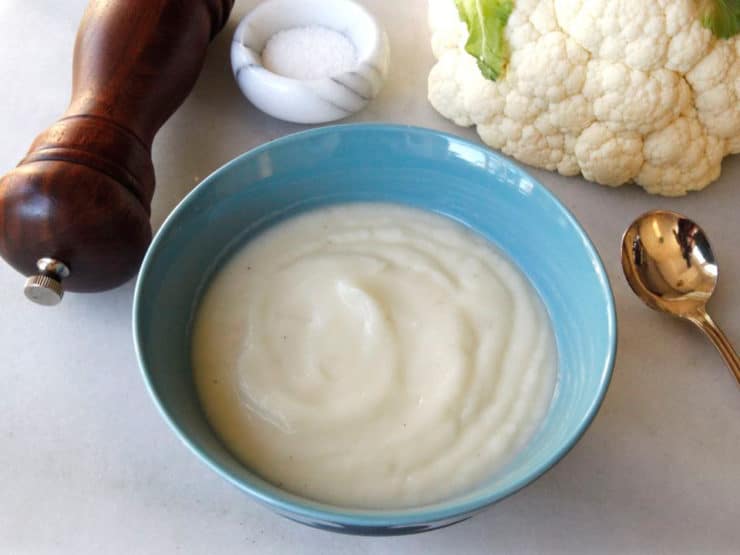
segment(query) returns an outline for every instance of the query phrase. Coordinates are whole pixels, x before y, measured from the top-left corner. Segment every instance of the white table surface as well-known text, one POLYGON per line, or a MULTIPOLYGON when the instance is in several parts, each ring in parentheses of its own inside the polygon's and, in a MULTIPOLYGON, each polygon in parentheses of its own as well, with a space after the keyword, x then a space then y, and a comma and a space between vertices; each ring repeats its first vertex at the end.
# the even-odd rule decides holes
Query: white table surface
MULTIPOLYGON (((703 193, 672 200, 648 196, 635 187, 614 190, 532 169, 533 174, 562 199, 587 229, 603 256, 619 307, 619 352, 613 380, 600 413, 586 435, 558 466, 528 488, 467 522, 440 531, 402 538, 355 538, 313 530, 274 516, 207 469, 180 443, 159 416, 144 387, 133 352, 130 327, 133 282, 103 295, 68 295, 61 306, 51 310, 32 305, 22 297, 22 277, 0 262, 0 553, 421 553, 740 553, 740 392, 710 344, 691 326, 648 310, 631 294, 621 274, 618 252, 621 231, 636 215, 655 206, 685 211, 704 225, 721 265, 721 283, 710 306, 715 317, 740 346, 740 217, 740 156, 725 161, 723 178, 703 193)), ((205 68, 193 94, 159 134, 153 153, 159 182, 152 213, 155 227, 198 181, 231 158, 267 140, 301 129, 260 114, 241 96, 229 72, 228 45, 237 21, 257 0, 239 0, 227 28, 212 45, 205 68)), ((59 117, 69 98, 72 43, 86 0, 1 0, 0 71, 0 172, 13 167, 35 135, 59 117)), ((473 131, 456 128, 435 113, 425 99, 426 75, 433 62, 425 22, 425 0, 364 0, 388 29, 393 51, 392 72, 380 98, 352 121, 385 121, 429 126, 476 139, 473 131)))

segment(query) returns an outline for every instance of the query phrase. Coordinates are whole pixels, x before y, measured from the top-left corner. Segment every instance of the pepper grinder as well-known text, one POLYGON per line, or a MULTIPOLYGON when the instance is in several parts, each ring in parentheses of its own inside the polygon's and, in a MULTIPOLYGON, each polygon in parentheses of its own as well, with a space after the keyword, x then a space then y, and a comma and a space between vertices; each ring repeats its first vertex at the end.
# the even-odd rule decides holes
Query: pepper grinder
POLYGON ((20 165, 0 179, 0 256, 28 278, 25 289, 28 299, 49 306, 61 301, 64 291, 89 292, 111 289, 129 280, 137 271, 151 239, 150 207, 155 185, 151 148, 156 133, 188 96, 203 65, 208 43, 224 27, 234 0, 91 0, 83 17, 74 48, 72 100, 66 112, 57 122, 36 138, 20 165))

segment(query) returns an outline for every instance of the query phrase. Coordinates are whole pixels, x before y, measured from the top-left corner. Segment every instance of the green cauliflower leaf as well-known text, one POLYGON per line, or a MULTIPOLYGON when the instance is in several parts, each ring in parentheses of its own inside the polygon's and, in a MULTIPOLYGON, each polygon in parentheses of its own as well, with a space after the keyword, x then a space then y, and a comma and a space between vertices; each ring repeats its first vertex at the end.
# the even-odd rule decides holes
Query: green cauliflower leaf
POLYGON ((484 77, 490 80, 495 80, 505 72, 509 57, 509 48, 504 32, 510 16, 514 8, 514 0, 455 0, 461 20, 467 25, 469 37, 464 50, 477 59, 478 65, 484 77))
POLYGON ((702 25, 711 30, 716 37, 723 39, 729 39, 740 33, 740 0, 701 0, 702 25))

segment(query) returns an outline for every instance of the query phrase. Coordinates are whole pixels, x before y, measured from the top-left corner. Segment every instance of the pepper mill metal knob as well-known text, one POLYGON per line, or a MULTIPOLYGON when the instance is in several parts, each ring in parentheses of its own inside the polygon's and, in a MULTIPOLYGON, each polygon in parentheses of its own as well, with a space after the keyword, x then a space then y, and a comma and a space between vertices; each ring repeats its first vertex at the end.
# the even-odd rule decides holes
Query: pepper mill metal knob
POLYGON ((62 280, 70 275, 70 270, 65 264, 55 259, 45 257, 37 261, 37 267, 40 273, 36 275, 29 277, 25 283, 24 292, 28 299, 38 304, 45 306, 53 306, 59 304, 63 298, 64 292, 62 284, 62 280))

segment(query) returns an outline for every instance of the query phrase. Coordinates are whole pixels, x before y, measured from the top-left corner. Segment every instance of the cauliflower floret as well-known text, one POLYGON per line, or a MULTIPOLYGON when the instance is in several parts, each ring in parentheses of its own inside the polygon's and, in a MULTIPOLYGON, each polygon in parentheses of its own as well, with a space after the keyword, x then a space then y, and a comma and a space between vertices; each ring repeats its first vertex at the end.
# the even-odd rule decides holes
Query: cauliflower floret
POLYGON ((593 103, 583 95, 579 94, 568 98, 561 102, 549 105, 547 110, 539 118, 541 126, 550 125, 554 132, 556 130, 566 133, 578 133, 589 126, 593 122, 595 118, 593 111, 593 103))
MULTIPOLYGON (((542 30, 543 20, 547 20, 552 15, 541 12, 540 6, 548 3, 540 3, 539 0, 521 0, 517 3, 517 7, 512 13, 509 19, 507 27, 507 38, 513 51, 536 40, 545 32, 542 30)), ((467 30, 465 30, 465 36, 467 36, 467 30)))
POLYGON ((433 50, 438 60, 429 77, 429 98, 435 109, 461 126, 475 125, 485 143, 526 163, 566 175, 583 174, 585 178, 613 187, 634 181, 651 193, 675 196, 703 188, 719 177, 723 155, 740 152, 740 37, 721 41, 701 25, 696 0, 517 0, 505 30, 511 53, 507 72, 495 82, 483 78, 474 58, 465 51, 468 31, 458 15, 454 0, 429 0, 433 50))
POLYGON ((637 183, 641 184, 648 192, 668 194, 672 191, 676 194, 682 194, 686 191, 701 190, 719 177, 725 146, 723 140, 705 133, 700 122, 694 117, 682 117, 663 129, 647 136, 643 150, 645 162, 636 178, 637 183))
POLYGON ((458 13, 454 1, 442 0, 429 0, 429 25, 432 32, 432 47, 435 57, 440 58, 449 50, 456 50, 460 44, 464 42, 467 36, 467 30, 464 22, 459 19, 458 13))
POLYGON ((689 86, 678 74, 664 69, 647 72, 631 69, 624 64, 597 60, 593 60, 588 63, 587 78, 583 91, 586 98, 593 102, 593 112, 598 120, 609 124, 610 128, 616 131, 633 130, 645 134, 664 127, 672 122, 688 108, 691 97, 689 86))
POLYGON ((668 36, 665 30, 666 22, 664 8, 665 1, 625 0, 555 0, 555 14, 562 28, 580 44, 596 57, 603 60, 624 62, 631 68, 643 70, 655 69, 660 66, 668 47, 668 36))
POLYGON ((696 17, 691 4, 696 0, 677 0, 668 4, 665 9, 667 23, 666 32, 669 38, 668 48, 664 65, 666 69, 681 73, 685 73, 695 66, 701 58, 705 56, 712 39, 712 33, 702 25, 696 17))
POLYGON ((636 176, 643 164, 643 140, 639 133, 630 131, 616 132, 603 123, 597 123, 592 125, 581 134, 577 140, 575 147, 576 159, 585 178, 608 186, 619 186, 636 176))
POLYGON ((583 88, 586 77, 586 66, 589 56, 587 52, 561 32, 550 32, 517 50, 512 52, 509 71, 512 80, 518 91, 530 98, 544 99, 550 102, 559 102, 572 95, 580 92, 583 88))
POLYGON ((478 70, 476 62, 471 56, 461 57, 458 52, 451 51, 442 56, 431 72, 429 78, 429 89, 430 101, 440 113, 460 126, 468 126, 482 123, 504 112, 508 89, 484 78, 478 70))
MULTIPOLYGON (((429 100, 436 110, 459 126, 471 126, 473 122, 465 105, 463 87, 464 76, 460 72, 470 70, 465 68, 464 57, 461 61, 461 55, 453 50, 440 56, 438 63, 431 70, 428 81, 429 85, 429 100)), ((473 66, 477 68, 473 59, 473 66)))
POLYGON ((687 74, 687 79, 695 92, 695 104, 698 116, 708 133, 717 137, 730 140, 727 153, 737 153, 736 143, 740 134, 740 57, 737 53, 740 43, 737 39, 735 48, 726 41, 718 42, 714 49, 687 74))

